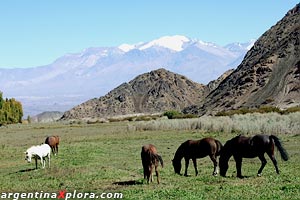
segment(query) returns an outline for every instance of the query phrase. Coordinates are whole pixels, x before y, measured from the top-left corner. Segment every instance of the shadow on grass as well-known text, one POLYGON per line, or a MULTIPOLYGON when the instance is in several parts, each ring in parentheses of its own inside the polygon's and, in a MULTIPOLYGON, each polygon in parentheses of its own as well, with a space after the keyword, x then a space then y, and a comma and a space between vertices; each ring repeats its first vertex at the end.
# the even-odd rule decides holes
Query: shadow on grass
POLYGON ((28 169, 23 169, 16 172, 17 173, 21 173, 33 171, 38 169, 34 168, 30 168, 28 169))
POLYGON ((142 185, 143 184, 143 180, 128 180, 130 181, 125 181, 115 182, 112 184, 117 185, 129 186, 132 185, 142 185))

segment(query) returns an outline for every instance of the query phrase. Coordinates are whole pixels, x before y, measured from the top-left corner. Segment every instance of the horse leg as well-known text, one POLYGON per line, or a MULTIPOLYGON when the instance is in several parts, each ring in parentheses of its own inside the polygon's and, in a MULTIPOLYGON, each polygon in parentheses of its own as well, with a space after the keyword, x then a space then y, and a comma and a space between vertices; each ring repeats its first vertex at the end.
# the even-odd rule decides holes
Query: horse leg
POLYGON ((277 174, 279 174, 280 173, 277 165, 277 161, 274 155, 274 152, 267 152, 268 155, 272 161, 275 168, 277 174))
POLYGON ((216 176, 218 173, 217 164, 218 166, 217 160, 215 156, 216 155, 210 155, 210 159, 211 159, 214 165, 214 170, 212 175, 216 176))
POLYGON ((157 183, 159 184, 160 183, 159 178, 158 165, 155 165, 155 170, 157 178, 157 183))
POLYGON ((56 143, 56 155, 58 155, 58 145, 56 143))
POLYGON ((263 169, 264 169, 265 166, 267 162, 263 154, 259 156, 259 158, 261 161, 261 166, 259 170, 258 171, 257 177, 258 175, 260 178, 263 169))
POLYGON ((143 165, 143 169, 144 179, 148 178, 147 177, 147 170, 146 166, 143 165))
POLYGON ((147 183, 149 183, 150 179, 150 167, 147 167, 146 173, 147 183))
POLYGON ((36 168, 37 170, 37 157, 35 157, 35 162, 36 168))
POLYGON ((184 176, 187 176, 187 172, 189 163, 189 158, 185 158, 185 171, 184 176))
POLYGON ((50 169, 50 157, 51 157, 49 152, 48 157, 48 163, 50 169))
POLYGON ((198 174, 197 165, 196 158, 194 158, 192 159, 195 170, 196 177, 198 174))
POLYGON ((42 168, 44 168, 44 158, 42 157, 40 158, 41 162, 42 168))
POLYGON ((242 165, 242 157, 234 157, 234 159, 236 163, 237 177, 239 178, 243 178, 241 171, 242 165))
POLYGON ((54 146, 51 146, 52 154, 55 155, 55 151, 54 146))
MULTIPOLYGON (((151 164, 149 173, 150 179, 150 181, 153 182, 153 174, 152 176, 153 170, 153 166, 151 164)), ((148 182, 149 182, 149 181, 148 180, 148 182)))

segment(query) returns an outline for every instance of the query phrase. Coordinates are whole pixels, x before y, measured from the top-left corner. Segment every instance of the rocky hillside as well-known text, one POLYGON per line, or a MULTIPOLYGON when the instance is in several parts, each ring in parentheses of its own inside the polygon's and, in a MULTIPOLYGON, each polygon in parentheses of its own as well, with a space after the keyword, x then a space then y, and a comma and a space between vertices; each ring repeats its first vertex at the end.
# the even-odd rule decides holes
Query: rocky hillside
POLYGON ((217 79, 209 82, 207 86, 208 86, 210 92, 214 90, 219 86, 221 82, 227 78, 234 70, 235 69, 232 69, 228 70, 224 73, 217 79))
POLYGON ((164 69, 159 69, 138 76, 128 83, 124 83, 110 92, 106 95, 99 98, 93 99, 75 107, 69 111, 65 112, 62 119, 72 119, 95 118, 105 118, 120 115, 124 115, 142 113, 152 113, 163 112, 169 110, 180 110, 192 104, 199 104, 208 93, 208 88, 201 84, 196 83, 179 74, 173 73, 164 69))
POLYGON ((230 74, 225 80, 221 82, 219 86, 208 95, 203 104, 185 109, 186 112, 200 114, 214 114, 219 111, 235 109, 243 107, 258 107, 262 105, 266 105, 275 106, 283 109, 288 107, 300 105, 300 4, 298 4, 285 15, 285 17, 263 34, 255 43, 242 62, 233 73, 230 74))

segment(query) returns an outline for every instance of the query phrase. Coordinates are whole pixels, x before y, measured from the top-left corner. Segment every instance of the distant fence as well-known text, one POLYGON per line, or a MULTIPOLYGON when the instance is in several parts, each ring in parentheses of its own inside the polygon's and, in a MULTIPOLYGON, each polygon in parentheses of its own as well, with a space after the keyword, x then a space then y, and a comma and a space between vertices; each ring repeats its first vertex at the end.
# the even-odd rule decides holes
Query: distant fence
POLYGON ((281 115, 277 113, 265 113, 267 114, 254 113, 242 115, 224 116, 217 117, 209 116, 204 116, 199 118, 185 119, 174 119, 170 120, 168 119, 147 121, 143 121, 139 122, 134 125, 130 125, 129 130, 193 130, 197 129, 210 132, 224 132, 226 133, 237 132, 245 134, 256 134, 260 133, 271 134, 300 134, 300 112, 296 112, 285 115, 281 115))

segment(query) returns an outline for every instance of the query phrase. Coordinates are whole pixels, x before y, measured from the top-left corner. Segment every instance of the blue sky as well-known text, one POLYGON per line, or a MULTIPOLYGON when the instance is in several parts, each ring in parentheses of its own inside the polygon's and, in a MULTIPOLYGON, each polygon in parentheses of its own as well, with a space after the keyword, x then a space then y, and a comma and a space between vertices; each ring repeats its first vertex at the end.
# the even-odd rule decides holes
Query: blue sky
POLYGON ((65 54, 79 52, 88 47, 115 46, 125 43, 133 44, 140 42, 146 42, 167 35, 184 35, 188 37, 223 45, 233 42, 245 42, 257 38, 284 16, 288 10, 295 6, 300 0, 253 0, 249 1, 231 0, 223 1, 211 0, 207 1, 195 0, 176 1, 172 0, 154 0, 148 1, 132 0, 45 0, 0 0, 0 68, 31 67, 46 65, 51 63, 56 59, 65 54))

